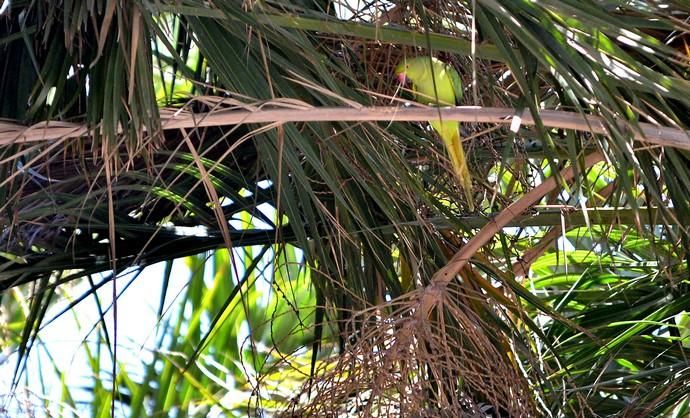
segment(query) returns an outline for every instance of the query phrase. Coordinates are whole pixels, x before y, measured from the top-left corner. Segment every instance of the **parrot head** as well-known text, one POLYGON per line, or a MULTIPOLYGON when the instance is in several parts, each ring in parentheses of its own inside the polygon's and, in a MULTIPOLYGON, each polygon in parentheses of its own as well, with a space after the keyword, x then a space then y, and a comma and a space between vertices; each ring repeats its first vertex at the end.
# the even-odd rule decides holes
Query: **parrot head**
POLYGON ((447 106, 452 105, 456 105, 461 97, 463 96, 462 81, 457 71, 450 65, 436 58, 428 56, 422 56, 409 59, 404 59, 395 67, 395 74, 402 86, 408 83, 412 85, 412 92, 416 100, 421 102, 447 106))
POLYGON ((404 85, 409 81, 414 82, 424 77, 425 75, 430 73, 432 68, 432 63, 439 60, 432 57, 424 56, 408 59, 404 59, 395 67, 395 73, 400 83, 404 85))

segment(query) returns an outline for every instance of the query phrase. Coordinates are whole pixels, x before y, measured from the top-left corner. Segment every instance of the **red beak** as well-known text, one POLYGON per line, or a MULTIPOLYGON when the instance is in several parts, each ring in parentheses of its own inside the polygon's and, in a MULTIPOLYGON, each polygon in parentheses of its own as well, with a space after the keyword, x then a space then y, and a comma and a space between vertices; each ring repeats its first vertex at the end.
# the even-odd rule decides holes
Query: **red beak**
POLYGON ((406 75, 404 72, 397 74, 397 78, 399 82, 401 85, 405 85, 406 83, 406 75))

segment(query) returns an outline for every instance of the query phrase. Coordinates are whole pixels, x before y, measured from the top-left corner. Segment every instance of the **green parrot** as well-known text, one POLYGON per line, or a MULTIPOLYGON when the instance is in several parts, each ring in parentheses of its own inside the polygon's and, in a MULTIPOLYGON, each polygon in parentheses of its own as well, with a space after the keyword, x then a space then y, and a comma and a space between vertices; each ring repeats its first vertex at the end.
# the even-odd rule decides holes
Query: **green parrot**
MULTIPOLYGON (((452 66, 432 57, 424 56, 404 60, 396 67, 395 72, 400 82, 404 85, 407 81, 411 82, 416 101, 425 104, 441 106, 453 106, 457 105, 462 96, 462 84, 459 74, 452 66)), ((472 191, 472 180, 467 165, 460 135, 459 121, 430 121, 431 126, 439 134, 445 145, 456 176, 466 196, 470 210, 474 210, 472 191)))

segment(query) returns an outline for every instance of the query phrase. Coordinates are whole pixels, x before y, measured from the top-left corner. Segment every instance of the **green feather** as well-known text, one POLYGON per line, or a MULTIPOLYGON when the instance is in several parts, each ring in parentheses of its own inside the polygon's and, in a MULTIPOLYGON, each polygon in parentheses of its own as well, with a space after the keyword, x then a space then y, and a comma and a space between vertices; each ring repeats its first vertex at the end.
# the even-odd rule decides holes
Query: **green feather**
POLYGON ((427 57, 418 57, 403 61, 396 68, 396 74, 404 73, 407 79, 413 83, 413 90, 416 94, 415 100, 419 102, 424 103, 445 106, 457 105, 462 97, 462 84, 461 79, 457 71, 450 65, 435 58, 426 56, 427 57))
MULTIPOLYGON (((424 104, 443 106, 454 106, 458 104, 463 95, 461 78, 456 70, 450 65, 435 58, 426 56, 403 61, 395 69, 396 75, 404 74, 406 80, 411 82, 416 101, 424 104)), ((460 184, 466 195, 469 208, 473 210, 472 182, 465 157, 459 130, 459 123, 454 121, 444 121, 436 120, 430 122, 443 141, 460 184)))

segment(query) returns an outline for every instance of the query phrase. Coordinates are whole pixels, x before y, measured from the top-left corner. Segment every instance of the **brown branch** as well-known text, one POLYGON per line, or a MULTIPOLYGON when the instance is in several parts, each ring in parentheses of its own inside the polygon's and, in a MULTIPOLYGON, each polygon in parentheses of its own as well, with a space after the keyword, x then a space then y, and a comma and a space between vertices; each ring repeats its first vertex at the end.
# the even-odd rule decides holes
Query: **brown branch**
MULTIPOLYGON (((489 223, 485 226, 456 253, 451 260, 432 277, 431 282, 425 289, 420 304, 419 315, 426 317, 434 306, 441 300, 446 287, 468 262, 477 251, 491 240, 494 235, 529 208, 539 201, 542 197, 556 188, 558 184, 555 177, 550 177, 501 212, 489 223)), ((599 151, 586 156, 584 163, 584 168, 588 168, 595 164, 604 160, 604 156, 599 151)), ((572 165, 561 172, 561 176, 564 181, 568 181, 573 177, 575 172, 572 165)))
MULTIPOLYGON (((162 128, 168 130, 173 129, 258 123, 319 122, 331 121, 350 122, 381 121, 423 121, 437 119, 441 116, 445 119, 471 123, 511 124, 516 111, 511 108, 455 107, 451 108, 415 107, 406 108, 396 107, 311 107, 307 105, 297 106, 292 100, 289 106, 266 105, 265 107, 248 110, 244 108, 226 109, 205 113, 193 113, 182 111, 163 111, 161 118, 162 128)), ((29 127, 0 121, 0 146, 14 143, 44 141, 87 136, 90 131, 85 125, 46 121, 29 127)), ((649 144, 690 150, 690 131, 644 123, 634 125, 622 120, 618 124, 618 129, 629 132, 634 139, 649 144)), ((598 116, 586 116, 579 113, 549 110, 542 110, 539 116, 546 127, 568 129, 598 134, 609 135, 610 131, 604 119, 598 116)), ((526 114, 521 117, 521 125, 535 125, 532 115, 526 114)))
MULTIPOLYGON (((642 207, 638 210, 634 209, 612 208, 599 208, 595 206, 590 215, 581 210, 560 211, 558 223, 553 222, 554 227, 545 234, 536 245, 524 252, 521 259, 512 264, 513 273, 516 279, 520 279, 526 277, 532 265, 551 245, 557 239, 564 233, 563 229, 579 225, 588 227, 593 224, 612 225, 630 224, 641 225, 641 221, 653 225, 659 218, 657 208, 642 207)), ((616 180, 596 193, 593 204, 605 202, 615 189, 616 180)))

